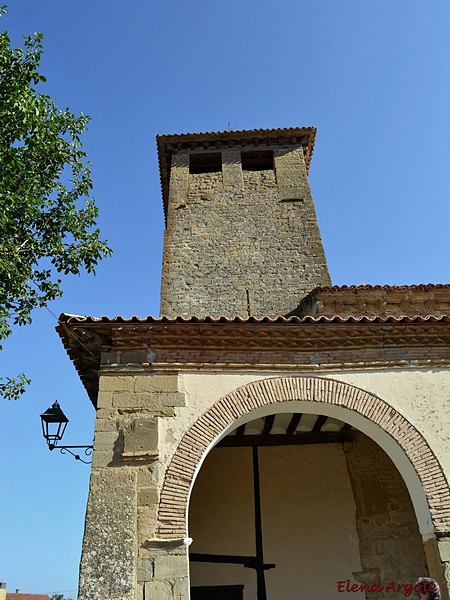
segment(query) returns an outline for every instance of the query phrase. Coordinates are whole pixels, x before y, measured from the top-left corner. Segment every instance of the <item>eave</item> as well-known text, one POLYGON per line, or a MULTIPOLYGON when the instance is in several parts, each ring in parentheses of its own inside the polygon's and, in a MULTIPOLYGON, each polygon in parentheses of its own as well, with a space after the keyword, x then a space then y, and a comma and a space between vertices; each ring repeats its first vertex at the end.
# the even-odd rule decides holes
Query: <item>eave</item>
POLYGON ((81 317, 62 314, 57 328, 66 349, 94 405, 96 403, 100 371, 113 369, 117 371, 143 370, 152 372, 161 370, 184 371, 207 371, 240 370, 260 372, 294 371, 299 372, 320 372, 336 369, 446 367, 450 366, 450 316, 384 317, 320 317, 261 319, 253 318, 174 318, 106 318, 81 317))

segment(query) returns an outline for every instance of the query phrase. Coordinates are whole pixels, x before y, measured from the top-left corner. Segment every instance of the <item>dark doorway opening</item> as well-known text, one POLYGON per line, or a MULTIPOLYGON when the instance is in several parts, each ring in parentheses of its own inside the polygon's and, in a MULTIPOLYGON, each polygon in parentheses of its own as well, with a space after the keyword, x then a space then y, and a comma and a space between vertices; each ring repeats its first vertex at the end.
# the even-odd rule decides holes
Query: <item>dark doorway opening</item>
POLYGON ((195 587, 191 588, 191 600, 243 600, 243 593, 244 585, 232 585, 230 586, 211 586, 195 587))

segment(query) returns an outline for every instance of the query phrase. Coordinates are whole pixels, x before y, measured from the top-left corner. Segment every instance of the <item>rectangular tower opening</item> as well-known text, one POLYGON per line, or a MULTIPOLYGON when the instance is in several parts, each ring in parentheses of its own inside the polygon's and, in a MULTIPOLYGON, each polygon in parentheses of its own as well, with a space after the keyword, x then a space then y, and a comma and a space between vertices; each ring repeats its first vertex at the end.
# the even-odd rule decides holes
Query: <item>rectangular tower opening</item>
POLYGON ((265 151, 247 151, 241 152, 241 161, 243 170, 252 171, 273 170, 274 166, 273 151, 263 150, 265 151))
POLYGON ((221 172, 222 170, 222 157, 220 151, 215 153, 206 153, 190 154, 189 170, 190 174, 221 172))

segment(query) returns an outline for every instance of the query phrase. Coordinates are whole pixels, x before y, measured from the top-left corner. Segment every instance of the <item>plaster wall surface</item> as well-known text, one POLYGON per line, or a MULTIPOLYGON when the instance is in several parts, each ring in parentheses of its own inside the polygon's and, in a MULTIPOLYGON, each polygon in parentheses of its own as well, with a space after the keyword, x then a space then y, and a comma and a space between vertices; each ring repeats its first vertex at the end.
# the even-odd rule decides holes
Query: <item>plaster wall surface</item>
MULTIPOLYGON (((363 389, 379 397, 393 407, 421 431, 450 479, 450 457, 448 451, 450 443, 450 373, 448 369, 415 369, 399 370, 336 371, 318 372, 318 376, 338 380, 363 389)), ((217 372, 215 373, 183 373, 179 375, 181 388, 186 394, 186 409, 179 409, 179 419, 166 421, 161 425, 171 431, 170 435, 174 440, 179 439, 184 431, 187 421, 191 422, 211 406, 215 401, 243 385, 270 377, 281 377, 282 373, 266 373, 262 375, 248 373, 242 374, 217 372)), ((288 407, 274 405, 274 411, 290 411, 288 407)), ((309 403, 312 414, 317 411, 317 404, 309 403)), ((287 372, 286 376, 296 375, 287 372)))
MULTIPOLYGON (((362 571, 356 525, 356 508, 342 444, 320 445, 258 448, 259 459, 264 557, 265 563, 274 563, 277 567, 266 571, 267 596, 272 600, 290 600, 297 597, 339 599, 342 595, 337 590, 337 580, 354 579, 353 573, 362 571)), ((255 556, 252 453, 252 448, 214 448, 208 456, 199 474, 192 493, 189 516, 189 532, 193 539, 190 552, 255 556)), ((190 562, 191 586, 244 584, 244 600, 253 600, 256 596, 256 575, 254 570, 238 565, 224 565, 190 562)), ((365 597, 359 592, 351 595, 357 600, 365 597)))

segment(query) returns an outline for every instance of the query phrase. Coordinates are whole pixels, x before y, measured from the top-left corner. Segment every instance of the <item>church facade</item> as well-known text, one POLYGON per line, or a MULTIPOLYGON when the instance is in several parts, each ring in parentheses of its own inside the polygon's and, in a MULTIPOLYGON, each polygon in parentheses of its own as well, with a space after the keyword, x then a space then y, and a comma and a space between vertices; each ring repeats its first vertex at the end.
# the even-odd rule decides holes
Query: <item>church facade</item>
POLYGON ((336 287, 331 284, 307 177, 314 146, 314 127, 158 136, 157 140, 166 223, 160 317, 100 318, 62 315, 58 331, 97 411, 92 470, 80 575, 79 600, 275 600, 362 598, 369 600, 407 596, 419 576, 436 578, 447 600, 450 577, 450 402, 450 285, 336 287))

